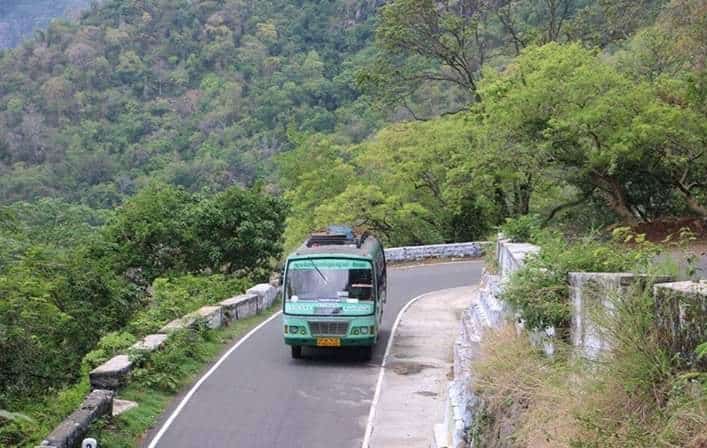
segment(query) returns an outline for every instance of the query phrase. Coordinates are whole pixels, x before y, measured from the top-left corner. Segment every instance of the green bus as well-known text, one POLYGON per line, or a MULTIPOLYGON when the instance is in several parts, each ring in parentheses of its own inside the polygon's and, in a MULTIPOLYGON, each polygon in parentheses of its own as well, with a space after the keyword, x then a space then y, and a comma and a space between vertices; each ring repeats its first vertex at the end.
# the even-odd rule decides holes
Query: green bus
POLYGON ((386 296, 386 266, 383 246, 375 237, 367 233, 357 233, 345 226, 330 226, 326 231, 311 234, 304 244, 287 258, 283 278, 283 318, 284 342, 291 347, 291 354, 294 359, 302 358, 302 347, 353 347, 358 349, 366 360, 370 360, 374 346, 377 342, 386 296))

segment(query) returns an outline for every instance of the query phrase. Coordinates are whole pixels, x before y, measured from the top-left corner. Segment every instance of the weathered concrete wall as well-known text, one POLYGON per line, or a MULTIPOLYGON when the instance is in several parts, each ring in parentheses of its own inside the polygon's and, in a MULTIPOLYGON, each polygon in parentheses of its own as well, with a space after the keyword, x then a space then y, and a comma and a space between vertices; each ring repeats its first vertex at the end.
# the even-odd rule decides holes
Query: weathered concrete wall
POLYGON ((257 306, 258 312, 270 307, 276 299, 279 289, 268 283, 265 284, 260 284, 256 285, 248 290, 247 293, 256 295, 258 298, 257 306))
POLYGON ((707 359, 698 362, 695 353, 696 347, 707 340, 707 281, 697 282, 690 281, 658 284, 654 286, 654 295, 656 302, 656 324, 661 342, 686 365, 693 366, 698 364, 702 368, 707 368, 707 359))
POLYGON ((235 320, 244 319, 256 315, 258 311, 258 295, 250 293, 233 297, 218 303, 223 307, 224 317, 227 324, 235 320))
POLYGON ((483 256, 485 249, 491 244, 488 242, 468 242, 466 243, 459 243, 443 244, 420 246, 410 246, 385 249, 385 257, 387 262, 403 262, 414 261, 431 258, 459 258, 478 257, 483 256))
MULTIPOLYGON (((643 285, 650 280, 645 276, 637 276, 631 273, 611 273, 573 272, 568 275, 572 313, 570 333, 571 340, 577 354, 591 360, 597 360, 601 354, 611 350, 611 337, 600 320, 610 318, 616 298, 627 294, 632 288, 643 285)), ((670 281, 670 277, 662 277, 651 280, 653 283, 670 281)))
POLYGON ((79 445, 86 434, 91 423, 100 418, 111 413, 113 401, 114 393, 108 390, 93 390, 86 398, 79 409, 74 412, 63 422, 41 443, 40 447, 65 448, 72 448, 79 445))
POLYGON ((501 280, 506 281, 510 278, 511 274, 521 268, 524 265, 526 257, 539 253, 541 247, 527 243, 513 243, 507 240, 498 240, 496 248, 496 254, 501 280))

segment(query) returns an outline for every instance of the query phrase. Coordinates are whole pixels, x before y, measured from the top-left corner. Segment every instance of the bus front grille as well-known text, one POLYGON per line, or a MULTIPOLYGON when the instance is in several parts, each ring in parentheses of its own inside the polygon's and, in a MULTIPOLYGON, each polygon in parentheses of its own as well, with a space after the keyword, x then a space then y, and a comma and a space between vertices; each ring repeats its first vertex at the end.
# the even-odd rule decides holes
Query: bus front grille
POLYGON ((308 322, 311 334, 315 336, 343 336, 347 334, 348 328, 348 322, 342 321, 312 321, 308 322))

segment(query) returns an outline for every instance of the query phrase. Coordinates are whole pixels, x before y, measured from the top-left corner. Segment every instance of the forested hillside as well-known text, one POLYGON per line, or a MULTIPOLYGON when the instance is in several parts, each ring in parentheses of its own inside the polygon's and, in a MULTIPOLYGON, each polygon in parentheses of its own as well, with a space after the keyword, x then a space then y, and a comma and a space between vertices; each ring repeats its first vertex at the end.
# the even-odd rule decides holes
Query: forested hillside
POLYGON ((50 21, 56 18, 77 18, 83 9, 89 6, 91 0, 5 0, 0 5, 0 49, 16 47, 23 39, 30 37, 35 30, 41 30, 47 26, 50 21))
POLYGON ((0 60, 0 200, 4 202, 55 195, 97 207, 110 207, 135 192, 152 177, 196 191, 203 188, 220 189, 235 183, 249 183, 266 171, 268 158, 288 147, 287 130, 306 132, 338 132, 356 141, 370 134, 380 117, 359 100, 360 93, 352 83, 356 69, 368 58, 376 1, 229 1, 225 2, 157 0, 139 1, 111 0, 86 12, 79 23, 55 23, 16 50, 5 52, 0 60))

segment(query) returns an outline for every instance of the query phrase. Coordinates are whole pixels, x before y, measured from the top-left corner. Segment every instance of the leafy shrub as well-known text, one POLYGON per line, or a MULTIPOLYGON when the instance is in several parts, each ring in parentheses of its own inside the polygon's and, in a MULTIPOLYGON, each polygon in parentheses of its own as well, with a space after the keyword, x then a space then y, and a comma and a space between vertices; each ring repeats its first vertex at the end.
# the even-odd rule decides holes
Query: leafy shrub
POLYGON ((137 334, 142 335, 155 331, 171 320, 178 318, 203 306, 216 303, 227 298, 244 292, 250 283, 249 279, 232 277, 220 274, 208 276, 185 275, 180 277, 159 278, 154 281, 151 301, 147 308, 137 313, 135 317, 127 327, 137 334))
POLYGON ((212 333, 204 328, 195 331, 187 330, 178 332, 173 335, 165 349, 155 352, 143 363, 142 367, 133 371, 133 380, 147 387, 171 393, 178 392, 182 380, 194 363, 202 362, 207 358, 208 354, 202 341, 210 339, 212 333))
POLYGON ((524 267, 513 274, 509 283, 503 293, 503 298, 518 310, 530 328, 542 328, 553 325, 559 330, 568 328, 570 320, 569 291, 567 281, 568 273, 577 271, 594 272, 645 272, 658 252, 658 247, 649 243, 640 236, 633 236, 641 243, 630 246, 616 240, 610 241, 601 241, 595 236, 589 236, 570 241, 556 233, 546 231, 537 234, 536 238, 541 248, 541 252, 528 258, 524 267))
POLYGON ((540 216, 532 214, 528 214, 512 218, 506 218, 505 222, 499 227, 499 229, 505 238, 509 239, 514 242, 534 242, 536 236, 540 233, 541 223, 540 216))
POLYGON ((102 337, 97 344, 96 348, 86 354, 82 361, 82 371, 87 372, 113 357, 119 352, 126 349, 136 342, 136 337, 127 332, 111 332, 102 337))

